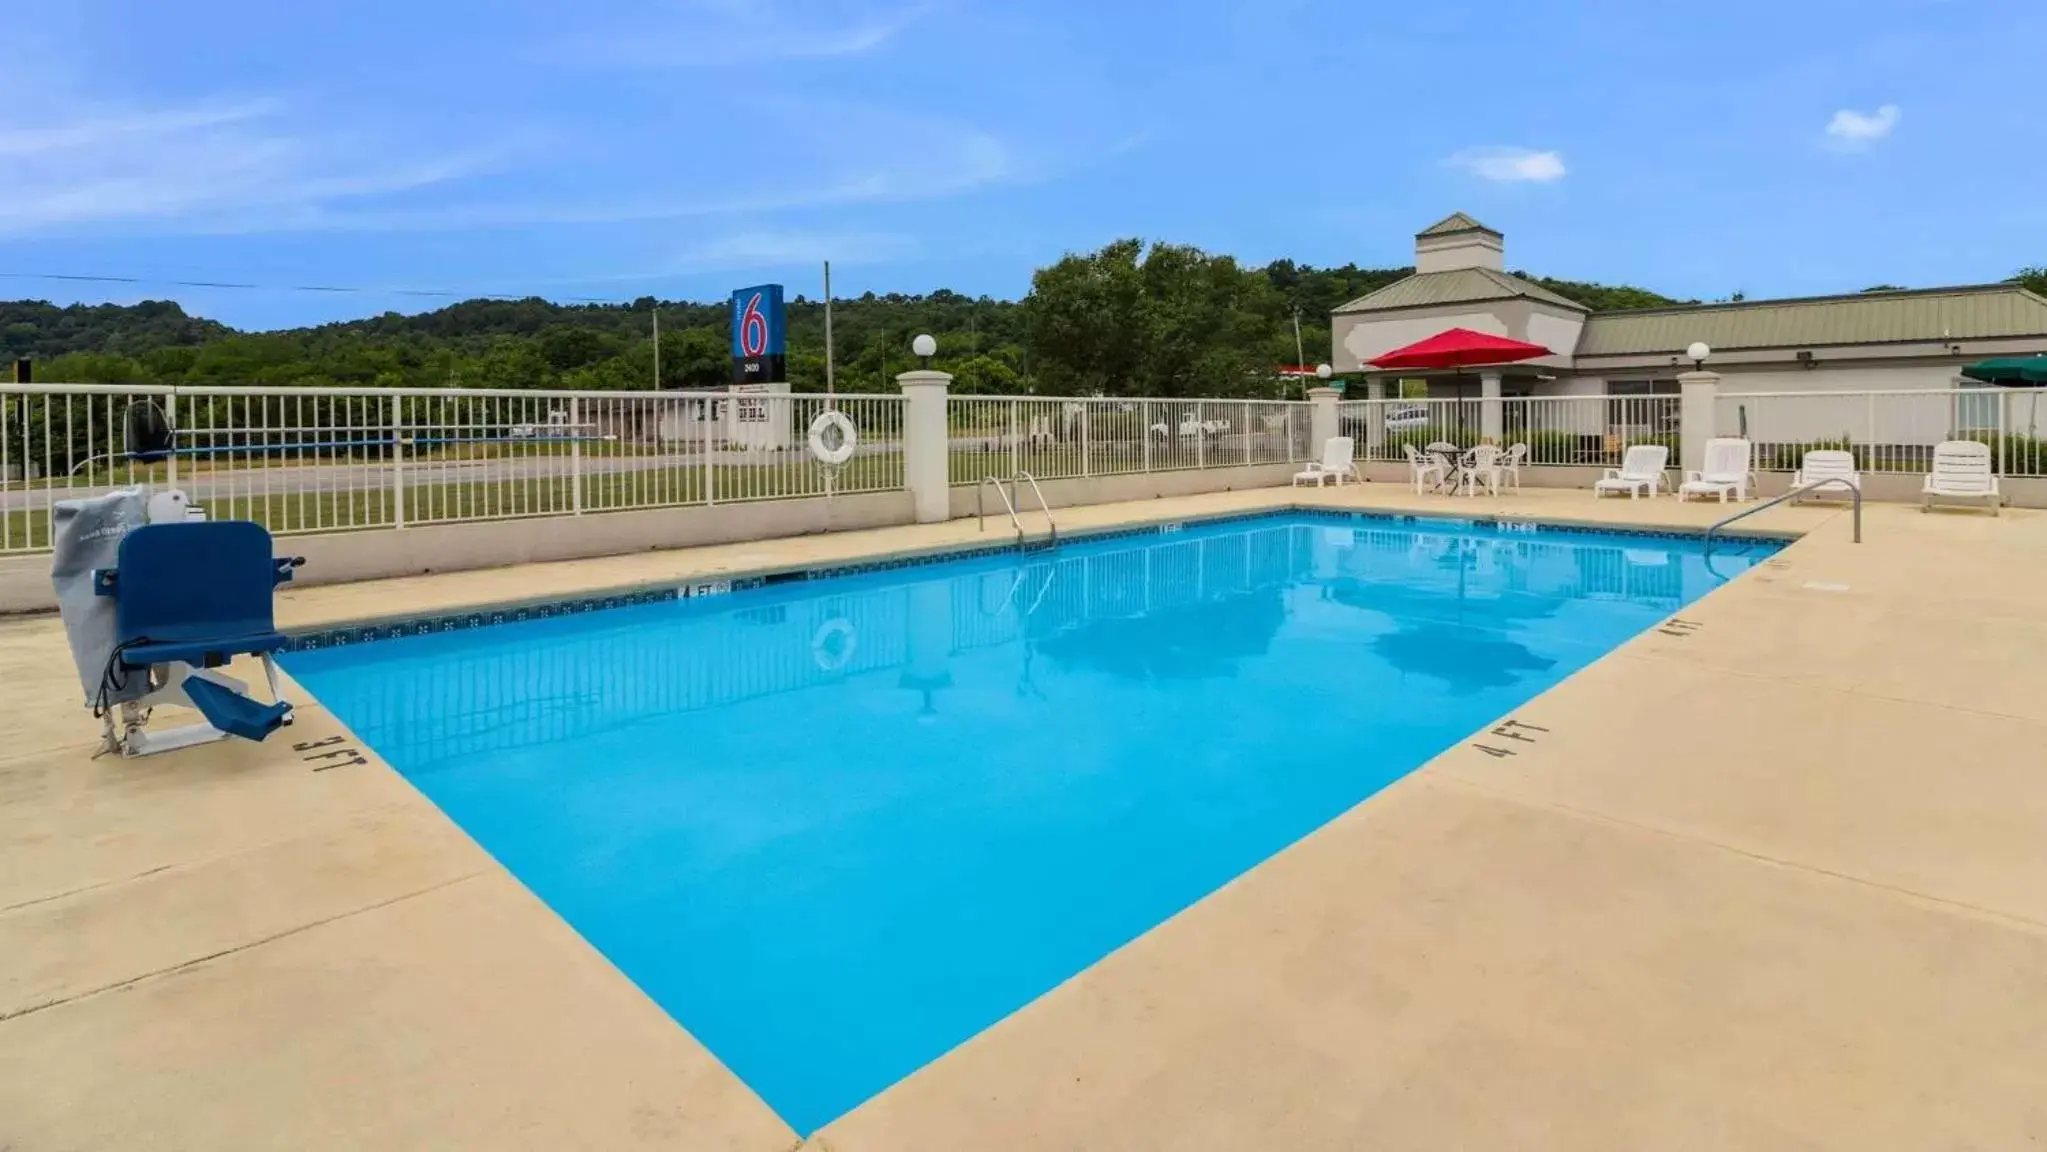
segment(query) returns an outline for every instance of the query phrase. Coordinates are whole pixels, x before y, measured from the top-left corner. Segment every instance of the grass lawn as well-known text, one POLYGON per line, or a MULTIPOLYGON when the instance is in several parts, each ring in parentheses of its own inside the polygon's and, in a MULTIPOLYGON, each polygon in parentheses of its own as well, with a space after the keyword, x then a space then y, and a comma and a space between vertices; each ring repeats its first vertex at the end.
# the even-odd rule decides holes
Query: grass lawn
MULTIPOLYGON (((350 461, 310 459, 293 465, 326 473, 297 491, 263 491, 264 485, 289 483, 289 475, 265 477, 260 466, 195 467, 181 461, 178 480, 214 518, 252 519, 278 534, 391 527, 398 519, 387 463, 354 461, 358 474, 340 472, 350 461)), ((718 503, 824 495, 827 470, 804 452, 792 451, 766 464, 694 463, 609 472, 617 454, 592 454, 580 481, 583 512, 690 506, 718 503)), ((495 480, 471 475, 442 479, 442 465, 479 466, 474 456, 450 455, 406 460, 405 524, 572 514, 576 507, 576 485, 567 475, 513 473, 495 480)), ((990 475, 1005 478, 1019 468, 1041 479, 1143 472, 1146 460, 1143 442, 1094 443, 1084 457, 1078 442, 1032 446, 955 447, 949 458, 949 481, 969 486, 990 475)), ((40 551, 49 548, 49 500, 66 498, 61 489, 49 494, 32 488, 37 506, 0 512, 0 552, 40 551)), ((900 451, 859 455, 837 470, 830 490, 839 493, 897 490, 905 483, 900 451)), ((168 483, 168 471, 159 463, 79 474, 78 488, 168 483)), ((1196 466, 1197 454, 1191 443, 1154 443, 1150 462, 1154 470, 1196 466)), ((1243 462, 1241 445, 1209 443, 1199 455, 1208 465, 1227 466, 1243 462)), ((19 500, 19 482, 0 486, 19 500)), ((567 468, 567 461, 549 461, 550 468, 567 468)))

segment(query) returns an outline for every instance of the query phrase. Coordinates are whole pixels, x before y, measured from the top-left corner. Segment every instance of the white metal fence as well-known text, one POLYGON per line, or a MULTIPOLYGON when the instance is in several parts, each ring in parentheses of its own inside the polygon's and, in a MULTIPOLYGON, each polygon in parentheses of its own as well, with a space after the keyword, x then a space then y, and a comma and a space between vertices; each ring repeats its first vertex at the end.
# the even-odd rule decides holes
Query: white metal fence
POLYGON ((1613 396, 1586 395, 1495 399, 1364 400, 1341 402, 1338 417, 1339 433, 1354 438, 1360 459, 1378 462, 1401 462, 1409 445, 1419 450, 1436 443, 1468 448, 1487 440, 1504 446, 1527 444, 1531 466, 1617 466, 1627 445, 1649 443, 1668 445, 1673 461, 1679 458, 1680 397, 1664 395, 1613 396))
POLYGON ((90 385, 0 385, 0 554, 47 550, 52 504, 137 483, 176 485, 214 517, 255 519, 277 533, 319 532, 899 490, 905 486, 903 455, 904 402, 900 396, 722 393, 630 393, 461 390, 188 388, 90 385), (827 408, 846 414, 857 430, 855 453, 839 467, 825 467, 808 450, 809 425, 827 408), (153 406, 173 428, 172 450, 148 459, 131 455, 130 414, 153 406))
POLYGON ((1759 471, 1796 471, 1805 452, 1816 449, 1844 449, 1854 454, 1860 472, 1922 475, 1930 469, 1933 448, 1946 439, 1974 440, 1991 446, 1995 468, 2004 476, 2047 477, 2047 433, 2042 430, 2041 389, 1967 388, 1900 391, 1821 391, 1762 393, 1722 393, 1716 398, 1715 433, 1746 438, 1755 444, 1759 471))
POLYGON ((1042 480, 1300 461, 1310 457, 1310 403, 1299 401, 983 397, 961 396, 949 398, 948 427, 952 483, 973 484, 990 475, 1005 478, 1023 470, 1042 480))
MULTIPOLYGON (((902 490, 906 401, 894 395, 182 387, 0 384, 0 554, 47 550, 53 503, 137 483, 177 485, 215 517, 254 519, 278 533, 322 532, 902 490), (827 409, 844 413, 858 431, 851 458, 828 468, 807 449, 810 424, 827 409), (137 457, 130 421, 153 408, 173 429, 170 451, 137 457)), ((955 396, 947 402, 948 475, 955 485, 1027 470, 1042 480, 1302 461, 1316 456, 1309 402, 955 396)), ((2047 477, 2040 388, 1722 394, 1717 397, 1713 431, 1754 441, 1760 471, 1790 471, 1812 447, 1845 447, 1871 473, 1924 473, 1935 444, 1954 437, 1988 443, 2003 476, 2047 477)), ((1614 466, 1632 443, 1663 443, 1681 460, 1679 397, 1590 395, 1500 399, 1354 400, 1337 405, 1337 431, 1354 438, 1361 461, 1400 462, 1407 446, 1526 443, 1531 466, 1614 466)))

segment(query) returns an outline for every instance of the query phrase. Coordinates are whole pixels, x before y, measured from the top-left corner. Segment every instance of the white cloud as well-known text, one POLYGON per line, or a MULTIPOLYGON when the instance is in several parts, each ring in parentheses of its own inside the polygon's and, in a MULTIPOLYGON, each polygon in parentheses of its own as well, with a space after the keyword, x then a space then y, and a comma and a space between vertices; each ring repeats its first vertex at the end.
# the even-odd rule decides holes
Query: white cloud
POLYGON ((1017 178, 1019 165, 1006 144, 990 133, 940 117, 837 100, 826 105, 774 100, 756 102, 752 110, 763 118, 764 132, 780 140, 782 175, 769 185, 730 187, 725 173, 696 170, 648 177, 653 190, 599 198, 539 198, 422 208, 342 207, 301 224, 331 230, 441 230, 553 225, 604 225, 730 216, 757 216, 808 209, 940 199, 1017 178))
POLYGON ((389 139, 348 138, 293 123, 286 104, 271 98, 157 102, 146 108, 126 101, 79 98, 65 85, 54 85, 0 106, 0 160, 5 160, 6 178, 0 180, 0 235, 48 234, 144 226, 155 229, 258 231, 326 206, 361 201, 453 181, 489 169, 498 158, 491 149, 463 148, 411 151, 389 139))
POLYGON ((1825 130, 1831 145, 1841 150, 1862 150, 1889 136, 1900 120, 1901 110, 1896 104, 1884 104, 1869 114, 1850 109, 1842 109, 1834 113, 1825 130))
POLYGON ((768 60, 826 59, 865 55, 885 46, 933 5, 925 4, 848 13, 848 5, 820 0, 678 0, 641 16, 641 26, 575 41, 558 56, 576 64, 606 67, 670 68, 743 66, 768 60))
POLYGON ((1488 181, 1546 183, 1562 179, 1568 171, 1561 155, 1554 150, 1537 150, 1520 147, 1499 146, 1466 148, 1450 156, 1445 162, 1488 181))
POLYGON ((1022 165, 1005 141, 974 125, 922 111, 774 91, 745 93, 743 115, 720 115, 723 85, 694 103, 685 130, 691 149, 623 148, 592 125, 507 123, 451 131, 432 117, 401 121, 366 110, 360 102, 239 96, 113 94, 82 80, 97 73, 83 61, 58 69, 46 59, 44 73, 0 106, 0 236, 93 234, 226 235, 319 231, 468 231, 536 225, 598 225, 718 217, 764 217, 801 209, 939 199, 1019 177, 1022 165), (697 158, 720 152, 739 154, 762 137, 773 139, 778 158, 773 177, 756 180, 697 158), (550 159, 523 172, 513 166, 532 155, 550 159), (562 159, 580 147, 588 154, 574 164, 562 159))

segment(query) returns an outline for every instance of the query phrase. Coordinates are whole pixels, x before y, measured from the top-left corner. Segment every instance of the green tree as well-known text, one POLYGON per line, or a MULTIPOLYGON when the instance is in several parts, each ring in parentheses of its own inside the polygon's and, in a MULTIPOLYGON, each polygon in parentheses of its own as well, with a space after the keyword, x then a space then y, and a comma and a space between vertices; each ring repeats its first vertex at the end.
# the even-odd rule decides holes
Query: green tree
POLYGON ((1248 395, 1270 386, 1274 336, 1291 324, 1285 297, 1267 272, 1246 272, 1231 257, 1211 255, 1191 246, 1152 244, 1133 239, 1118 241, 1086 256, 1070 255, 1034 276, 1031 294, 1024 300, 1026 349, 1043 390, 1056 393, 1161 396, 1248 395))
MULTIPOLYGON (((835 376, 842 392, 892 392, 896 375, 912 366, 911 338, 929 332, 940 344, 935 366, 954 373, 961 393, 1275 396, 1275 365, 1328 357, 1330 310, 1411 274, 1412 268, 1316 267, 1281 259, 1255 269, 1195 248, 1132 239, 1066 258, 1038 271, 1024 301, 1006 301, 941 290, 924 295, 871 293, 834 302, 835 376), (1298 312, 1302 350, 1297 352, 1292 330, 1298 312)), ((42 380, 200 385, 646 389, 654 385, 652 327, 657 306, 662 334, 662 382, 668 386, 718 386, 729 380, 729 303, 645 299, 626 304, 555 304, 539 298, 471 300, 417 315, 394 314, 277 332, 241 332, 186 314, 175 302, 57 307, 44 301, 0 302, 0 356, 33 356, 42 380)), ((825 384, 822 304, 798 294, 787 305, 788 376, 799 391, 821 391, 825 384)), ((1643 289, 1541 279, 1537 282, 1596 308, 1644 307, 1671 302, 1643 289)))

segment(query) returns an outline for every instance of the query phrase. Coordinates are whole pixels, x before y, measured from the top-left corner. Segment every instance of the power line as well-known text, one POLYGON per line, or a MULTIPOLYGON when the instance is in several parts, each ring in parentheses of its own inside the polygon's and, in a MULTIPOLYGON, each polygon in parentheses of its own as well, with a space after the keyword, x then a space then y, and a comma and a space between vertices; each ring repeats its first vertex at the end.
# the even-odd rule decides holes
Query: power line
POLYGON ((92 283, 213 289, 372 295, 451 299, 483 299, 513 301, 537 297, 563 302, 601 304, 630 303, 641 297, 611 296, 543 296, 538 293, 501 293, 471 292, 448 289, 394 288, 327 285, 269 285, 256 283, 169 279, 134 276, 46 273, 0 272, 0 279, 92 283))

